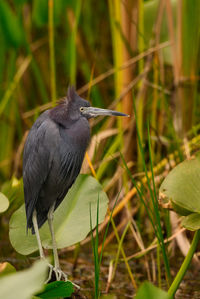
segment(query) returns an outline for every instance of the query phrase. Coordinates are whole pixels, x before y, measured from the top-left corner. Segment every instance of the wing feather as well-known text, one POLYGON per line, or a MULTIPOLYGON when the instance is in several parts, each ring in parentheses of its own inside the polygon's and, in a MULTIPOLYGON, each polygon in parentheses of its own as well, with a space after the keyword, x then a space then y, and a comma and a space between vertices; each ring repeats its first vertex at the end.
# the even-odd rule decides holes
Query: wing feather
POLYGON ((56 128, 53 122, 47 117, 47 113, 45 112, 39 117, 31 129, 27 138, 24 150, 23 159, 23 171, 24 189, 25 201, 27 220, 27 227, 32 227, 32 216, 40 191, 50 172, 53 154, 52 149, 53 151, 56 140, 48 137, 56 128))
POLYGON ((87 144, 87 139, 85 143, 81 140, 77 141, 77 137, 72 133, 75 128, 76 124, 70 130, 55 123, 48 115, 49 115, 47 110, 37 119, 30 131, 24 148, 23 165, 23 170, 24 188, 27 222, 27 227, 32 229, 33 234, 34 232, 32 218, 33 212, 35 208, 37 212, 37 217, 38 227, 41 227, 46 220, 49 209, 55 203, 55 210, 62 201, 70 188, 75 181, 80 171, 84 156, 87 144))

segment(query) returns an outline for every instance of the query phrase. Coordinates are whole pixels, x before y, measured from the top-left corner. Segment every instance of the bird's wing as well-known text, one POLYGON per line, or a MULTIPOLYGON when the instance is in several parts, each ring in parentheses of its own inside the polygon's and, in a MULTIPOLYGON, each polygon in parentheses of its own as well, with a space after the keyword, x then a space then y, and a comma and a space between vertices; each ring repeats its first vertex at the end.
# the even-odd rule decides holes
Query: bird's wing
POLYGON ((24 190, 25 200, 27 219, 27 225, 32 224, 32 214, 35 207, 38 196, 41 189, 50 171, 54 152, 56 150, 57 126, 43 113, 37 120, 31 129, 27 138, 24 150, 23 159, 23 170, 24 190))
POLYGON ((57 178, 57 184, 58 186, 62 186, 59 191, 58 197, 58 202, 56 203, 56 207, 58 206, 60 202, 66 194, 69 189, 75 181, 80 171, 82 164, 85 152, 76 151, 69 150, 64 153, 60 153, 61 162, 59 172, 57 178))

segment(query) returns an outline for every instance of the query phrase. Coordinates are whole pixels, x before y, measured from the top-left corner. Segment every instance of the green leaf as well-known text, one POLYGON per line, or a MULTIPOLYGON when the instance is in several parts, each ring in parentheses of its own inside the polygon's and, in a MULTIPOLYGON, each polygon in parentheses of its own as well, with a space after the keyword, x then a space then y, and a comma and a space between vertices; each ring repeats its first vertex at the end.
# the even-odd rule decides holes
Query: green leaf
POLYGON ((3 0, 1 0, 0 3, 0 25, 2 29, 4 36, 5 39, 9 46, 18 47, 23 43, 23 32, 22 27, 19 20, 15 14, 12 10, 7 2, 3 0))
POLYGON ((182 226, 189 230, 194 231, 199 230, 200 228, 200 214, 198 213, 193 213, 187 216, 188 217, 183 217, 183 218, 181 222, 182 226))
POLYGON ((15 5, 17 6, 22 5, 27 2, 30 2, 32 0, 14 0, 15 5))
POLYGON ((22 179, 18 180, 18 179, 14 177, 9 181, 7 181, 2 185, 1 192, 5 194, 5 195, 9 200, 10 204, 13 203, 17 205, 18 208, 24 201, 24 198, 23 183, 22 179))
POLYGON ((27 299, 31 298, 33 294, 41 290, 43 286, 46 279, 47 271, 47 263, 44 261, 37 261, 30 269, 7 275, 0 278, 0 293, 1 298, 7 299, 14 298, 27 299))
POLYGON ((7 197, 2 193, 0 191, 0 213, 2 213, 6 211, 8 209, 9 205, 9 201, 7 197))
POLYGON ((168 175, 163 182, 160 187, 160 198, 166 200, 171 203, 176 212, 183 216, 192 213, 200 213, 200 158, 198 155, 196 158, 191 160, 187 160, 181 163, 172 170, 168 175))
MULTIPOLYGON (((90 231, 90 217, 89 208, 91 203, 91 208, 93 228, 95 227, 96 221, 96 210, 98 198, 99 196, 99 224, 103 221, 107 210, 108 200, 106 193, 102 189, 102 187, 94 177, 81 174, 77 179, 75 183, 68 193, 63 201, 54 214, 54 222, 55 234, 58 248, 63 248, 79 242, 85 238, 90 231)), ((35 235, 33 235, 29 232, 27 236, 26 231, 26 223, 25 208, 24 205, 11 216, 9 233, 11 244, 19 253, 27 255, 37 250, 38 248, 35 235)), ((52 243, 47 221, 40 230, 40 234, 44 248, 52 248, 52 243)))
POLYGON ((48 0, 34 0, 33 5, 33 20, 37 26, 42 26, 48 23, 48 0))
MULTIPOLYGON (((34 0, 33 5, 33 21, 35 22, 36 26, 40 27, 48 24, 48 0, 34 0)), ((65 6, 68 5, 68 1, 64 0, 58 0, 54 1, 54 21, 56 25, 60 23, 61 19, 61 15, 63 14, 65 6)))
POLYGON ((140 287, 135 297, 135 299, 146 299, 144 298, 153 299, 170 299, 169 295, 164 291, 156 287, 152 284, 148 282, 144 282, 140 287))
POLYGON ((64 297, 70 297, 74 290, 73 284, 69 281, 66 282, 62 281, 57 281, 48 284, 45 286, 45 290, 42 292, 37 294, 38 297, 43 298, 52 299, 64 297))
POLYGON ((2 263, 0 263, 0 277, 2 277, 6 275, 11 273, 16 272, 16 270, 10 263, 6 262, 2 263))
POLYGON ((200 42, 200 17, 199 19, 200 11, 200 4, 199 0, 195 0, 191 1, 184 0, 181 5, 182 13, 181 23, 182 28, 181 45, 181 49, 182 61, 181 70, 180 70, 182 75, 188 77, 198 75, 199 67, 199 59, 198 54, 200 42), (192 47, 188 47, 188 45, 192 45, 192 47))

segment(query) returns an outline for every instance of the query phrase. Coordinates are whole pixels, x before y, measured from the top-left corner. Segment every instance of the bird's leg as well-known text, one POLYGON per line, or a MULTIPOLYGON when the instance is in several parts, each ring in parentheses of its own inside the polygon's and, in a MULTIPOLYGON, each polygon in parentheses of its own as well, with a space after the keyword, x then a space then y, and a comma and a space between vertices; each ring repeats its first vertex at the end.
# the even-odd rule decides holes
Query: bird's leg
POLYGON ((33 225, 34 227, 35 233, 37 240, 39 250, 40 256, 41 259, 45 259, 44 251, 43 250, 41 241, 39 231, 37 220, 37 215, 36 210, 34 210, 32 218, 33 225))
POLYGON ((48 213, 48 219, 49 227, 51 234, 52 240, 52 244, 54 259, 54 267, 53 271, 55 272, 56 278, 58 280, 60 280, 63 275, 64 278, 66 282, 67 280, 67 276, 62 270, 61 272, 59 260, 58 256, 57 247, 55 236, 53 224, 53 214, 55 205, 53 205, 50 209, 48 213))
POLYGON ((49 210, 48 214, 47 218, 48 217, 49 228, 51 233, 52 240, 52 244, 54 257, 54 262, 55 268, 60 268, 59 260, 57 250, 57 246, 55 236, 53 224, 53 220, 54 204, 49 210))
POLYGON ((52 274, 53 268, 53 266, 49 263, 48 262, 45 257, 44 252, 43 250, 41 241, 39 231, 37 220, 37 215, 36 210, 34 210, 32 218, 32 220, 34 228, 37 241, 40 255, 40 258, 46 261, 48 265, 49 269, 50 267, 49 275, 47 281, 47 283, 50 279, 52 274))

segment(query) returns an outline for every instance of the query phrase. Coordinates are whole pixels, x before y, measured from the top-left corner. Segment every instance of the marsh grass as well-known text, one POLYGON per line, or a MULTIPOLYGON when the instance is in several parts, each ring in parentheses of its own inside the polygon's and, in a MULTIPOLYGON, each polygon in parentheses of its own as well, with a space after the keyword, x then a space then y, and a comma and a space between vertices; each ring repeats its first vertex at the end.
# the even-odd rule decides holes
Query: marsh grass
POLYGON ((129 169, 128 168, 124 158, 121 154, 122 159, 129 176, 132 182, 136 188, 140 199, 145 208, 147 214, 152 225, 152 229, 153 229, 158 241, 158 243, 161 249, 165 266, 166 275, 168 284, 169 286, 171 279, 170 268, 169 263, 168 256, 164 242, 164 239, 162 231, 160 215, 160 212, 158 204, 157 192, 155 184, 153 167, 151 155, 151 147, 150 136, 149 123, 147 124, 148 138, 148 145, 150 165, 150 172, 147 171, 147 165, 146 165, 144 152, 138 127, 138 121, 136 109, 134 101, 133 107, 134 107, 136 127, 139 147, 141 152, 142 163, 146 178, 148 190, 150 195, 151 202, 147 202, 145 198, 146 195, 144 194, 142 189, 133 177, 129 169))
POLYGON ((105 241, 107 236, 109 227, 111 222, 112 222, 112 217, 113 211, 117 203, 117 202, 119 195, 116 198, 112 211, 110 213, 110 217, 105 229, 102 242, 100 254, 99 253, 99 207, 99 198, 98 196, 96 215, 96 233, 95 237, 93 236, 92 225, 91 204, 90 207, 90 219, 91 239, 93 251, 94 262, 94 266, 95 286, 95 299, 98 299, 100 295, 101 290, 99 289, 100 269, 102 261, 103 256, 104 244, 105 241))
MULTIPOLYGON (((200 97, 198 85, 199 63, 198 55, 200 39, 199 22, 200 1, 139 1, 139 6, 135 7, 133 2, 127 0, 121 1, 96 1, 33 0, 31 4, 27 1, 0 0, 0 176, 2 191, 7 183, 10 187, 10 202, 14 197, 15 202, 2 218, 1 227, 2 240, 5 240, 8 220, 14 209, 21 204, 23 195, 19 199, 11 193, 16 191, 12 185, 13 170, 19 179, 22 173, 22 152, 24 139, 27 131, 41 111, 51 107, 61 97, 66 94, 68 83, 74 84, 82 96, 89 99, 94 106, 107 107, 122 110, 132 116, 124 122, 106 118, 91 122, 92 130, 92 140, 88 153, 93 171, 86 161, 83 172, 93 173, 107 191, 110 201, 110 213, 103 224, 98 226, 98 216, 96 236, 91 235, 80 245, 83 252, 85 243, 92 241, 94 260, 95 298, 99 297, 101 289, 99 282, 100 276, 100 267, 105 250, 109 252, 111 245, 116 245, 116 259, 113 260, 114 270, 112 279, 115 280, 120 263, 124 263, 130 284, 135 289, 145 279, 154 277, 159 286, 163 284, 162 264, 164 264, 166 278, 169 286, 171 281, 170 273, 173 268, 170 264, 171 255, 166 244, 168 239, 173 237, 173 226, 168 213, 158 206, 158 187, 168 170, 187 157, 199 150, 199 135, 200 97), (140 265, 145 261, 149 273, 144 277, 140 278, 137 272, 130 265, 131 256, 137 256, 140 265), (133 233, 132 217, 136 220, 137 230, 136 239, 133 233), (150 253, 156 263, 153 271, 149 265, 150 253), (131 252, 127 248, 128 241, 131 237, 132 243, 131 252), (113 128, 117 129, 117 133, 110 134, 113 128), (99 235, 105 229, 103 240, 99 235), (119 200, 113 203, 116 194, 119 200), (134 200, 138 196, 140 201, 134 200)), ((3 247, 10 248, 8 254, 15 256, 7 238, 3 247)), ((4 257, 5 251, 1 249, 0 254, 4 257)))

